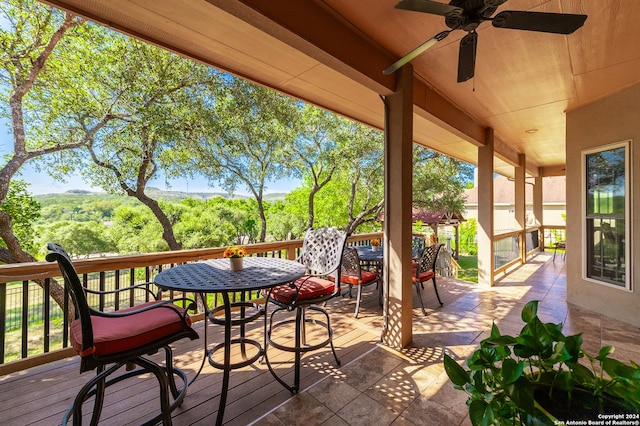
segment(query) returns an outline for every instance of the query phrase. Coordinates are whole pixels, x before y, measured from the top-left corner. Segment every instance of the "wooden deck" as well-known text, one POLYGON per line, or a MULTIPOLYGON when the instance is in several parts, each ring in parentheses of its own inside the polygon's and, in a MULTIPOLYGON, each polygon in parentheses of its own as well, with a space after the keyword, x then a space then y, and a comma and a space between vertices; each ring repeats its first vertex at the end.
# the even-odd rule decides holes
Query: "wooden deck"
MULTIPOLYGON (((0 417, 2 425, 58 424, 81 386, 92 376, 93 372, 80 374, 78 357, 67 359, 0 377, 0 417)), ((289 399, 292 395, 274 380, 265 364, 256 364, 232 371, 225 415, 225 424, 248 424, 289 399)), ((366 289, 359 319, 353 318, 355 299, 337 298, 330 305, 335 346, 343 366, 375 347, 380 338, 381 309, 377 304, 377 291, 366 289)), ((113 425, 139 424, 152 417, 159 407, 157 385, 153 377, 146 375, 127 380, 108 389, 100 424, 113 425)), ((190 387, 183 405, 174 414, 172 422, 176 425, 215 424, 219 401, 222 374, 207 362, 198 378, 190 387)), ((192 379, 201 364, 203 355, 203 321, 194 326, 202 337, 194 342, 185 339, 174 345, 174 357, 177 365, 192 379)), ((338 369, 330 349, 326 348, 306 355, 300 386, 308 387, 326 375, 338 369)), ((270 359, 277 370, 283 373, 285 380, 292 380, 292 356, 270 347, 270 359)), ((261 342, 263 334, 263 324, 261 320, 249 328, 247 335, 261 342)), ((221 326, 208 325, 209 342, 218 342, 222 334, 221 326)), ((91 404, 85 403, 85 423, 89 422, 91 404)), ((308 331, 309 343, 313 342, 314 331, 311 327, 308 331)), ((241 357, 238 350, 233 357, 241 357)))
MULTIPOLYGON (((379 344, 382 319, 375 288, 366 288, 358 320, 353 317, 355 300, 346 298, 334 299, 329 305, 335 335, 334 339, 342 364, 337 368, 329 348, 307 354, 304 358, 302 390, 294 397, 274 380, 265 365, 258 363, 232 372, 224 423, 230 425, 287 425, 292 424, 389 425, 394 424, 469 425, 464 393, 454 390, 442 366, 443 351, 459 359, 465 359, 489 332, 493 321, 505 332, 515 334, 521 329, 520 310, 528 300, 541 300, 539 314, 544 321, 563 322, 567 333, 583 332, 586 349, 592 352, 603 345, 615 345, 615 356, 626 362, 640 360, 640 330, 607 317, 567 304, 563 261, 543 253, 513 273, 502 278, 491 289, 447 278, 438 278, 439 291, 445 305, 439 308, 430 286, 425 286, 425 303, 430 315, 423 316, 414 297, 413 346, 396 352, 379 344)), ((0 377, 0 418, 3 425, 58 425, 77 391, 92 373, 79 374, 78 359, 74 357, 0 377)), ((155 379, 145 378, 130 379, 112 387, 108 392, 101 420, 104 425, 138 425, 158 409, 155 379)), ((173 413, 174 425, 208 425, 216 423, 222 373, 206 364, 200 376, 190 387, 183 405, 173 413)), ((202 361, 203 343, 202 339, 192 342, 185 340, 175 347, 177 364, 192 378, 202 361)), ((270 359, 276 362, 276 369, 288 378, 292 376, 290 357, 270 348, 270 359)), ((209 325, 210 340, 218 340, 222 331, 209 325)), ((262 327, 256 326, 248 332, 258 340, 263 334, 262 327)), ((196 327, 201 333, 203 326, 200 322, 196 327)))

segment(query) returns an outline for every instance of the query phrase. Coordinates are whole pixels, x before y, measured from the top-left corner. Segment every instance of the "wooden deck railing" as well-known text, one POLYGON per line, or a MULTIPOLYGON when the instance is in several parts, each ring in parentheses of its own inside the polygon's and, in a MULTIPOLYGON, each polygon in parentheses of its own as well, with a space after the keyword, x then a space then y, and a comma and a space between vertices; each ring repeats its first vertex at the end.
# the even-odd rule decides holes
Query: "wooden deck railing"
MULTIPOLYGON (((61 307, 51 297, 52 286, 63 285, 57 263, 41 262, 0 265, 0 324, 5 325, 0 328, 0 375, 63 358, 72 354, 69 344, 67 306, 61 307)), ((122 288, 139 283, 152 283, 155 276, 162 270, 182 263, 223 257, 224 247, 175 251, 147 254, 104 257, 74 260, 74 265, 84 285, 88 288, 99 290, 122 288)), ((302 245, 302 239, 246 245, 249 256, 266 256, 296 259, 302 245)), ((146 292, 140 291, 117 296, 97 296, 89 298, 89 303, 99 309, 115 310, 127 308, 144 299, 146 292)), ((352 235, 348 240, 349 245, 366 244, 371 238, 381 238, 381 233, 352 235)), ((211 294, 210 305, 217 306, 220 302, 211 294)), ((194 315, 195 320, 202 319, 203 313, 194 315)), ((169 298, 178 296, 169 293, 169 298)))
POLYGON ((493 237, 495 270, 493 272, 494 276, 505 271, 514 266, 523 263, 527 257, 541 250, 541 240, 542 238, 540 228, 535 227, 500 234, 493 237))
MULTIPOLYGON (((5 325, 0 328, 0 375, 42 364, 72 355, 73 351, 69 347, 67 306, 60 307, 51 296, 51 289, 63 284, 57 264, 46 262, 0 265, 0 324, 5 325)), ((175 251, 148 254, 116 256, 74 260, 74 265, 85 286, 97 290, 114 289, 147 282, 151 286, 154 278, 161 270, 183 263, 223 257, 224 247, 175 251)), ((506 256, 493 273, 497 275, 521 260, 514 253, 513 247, 525 246, 527 256, 548 246, 552 236, 544 235, 550 232, 564 232, 563 227, 540 227, 494 236, 494 244, 496 255, 506 256), (508 243, 508 250, 499 249, 498 244, 508 243)), ((296 259, 302 245, 302 239, 246 245, 249 256, 268 256, 296 259)), ((109 297, 102 296, 89 298, 89 303, 99 309, 113 310, 124 309, 144 299, 146 292, 141 292, 109 297)), ((382 238, 382 233, 352 235, 348 240, 349 245, 367 244, 371 238, 382 238)), ((221 302, 211 294, 208 302, 210 306, 216 306, 221 302)), ((202 312, 192 316, 197 322, 203 318, 202 312)), ((166 298, 178 297, 182 295, 167 293, 166 298)))

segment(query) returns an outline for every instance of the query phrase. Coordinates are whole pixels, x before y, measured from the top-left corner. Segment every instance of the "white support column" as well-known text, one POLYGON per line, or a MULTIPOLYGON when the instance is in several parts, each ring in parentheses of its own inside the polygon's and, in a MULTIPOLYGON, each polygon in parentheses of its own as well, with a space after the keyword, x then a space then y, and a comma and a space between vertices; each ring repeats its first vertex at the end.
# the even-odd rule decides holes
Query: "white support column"
POLYGON ((478 148, 478 225, 477 229, 478 249, 478 276, 479 284, 492 286, 494 282, 493 272, 495 268, 493 239, 494 231, 494 192, 493 188, 494 158, 494 138, 493 129, 488 127, 486 137, 486 145, 478 148))
MULTIPOLYGON (((541 176, 535 178, 533 190, 533 212, 536 226, 543 226, 543 180, 541 176)), ((539 245, 540 251, 544 251, 545 243, 544 237, 544 233, 540 231, 539 236, 539 245)))
POLYGON ((411 239, 412 176, 413 114, 413 69, 411 64, 407 64, 397 72, 397 87, 394 93, 386 97, 385 162, 384 251, 384 284, 387 296, 385 301, 386 325, 382 338, 384 343, 395 348, 404 348, 412 342, 412 307, 413 287, 411 277, 412 266, 411 239))
POLYGON ((515 174, 515 218, 520 230, 520 260, 523 265, 526 261, 526 238, 525 234, 526 224, 526 172, 526 159, 524 154, 519 154, 519 165, 514 168, 515 174))

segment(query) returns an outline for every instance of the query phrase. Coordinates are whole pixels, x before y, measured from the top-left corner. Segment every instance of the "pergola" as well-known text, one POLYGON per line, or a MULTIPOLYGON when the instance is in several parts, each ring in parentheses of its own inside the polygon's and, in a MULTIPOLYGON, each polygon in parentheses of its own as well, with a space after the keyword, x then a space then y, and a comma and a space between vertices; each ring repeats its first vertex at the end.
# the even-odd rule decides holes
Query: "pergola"
MULTIPOLYGON (((434 213, 422 208, 413 207, 411 220, 414 225, 418 222, 431 228, 437 239, 439 226, 450 226, 454 227, 455 233, 456 248, 453 254, 454 259, 458 259, 459 251, 459 227, 460 223, 466 221, 462 214, 449 212, 445 213, 434 213)), ((384 212, 381 212, 376 220, 382 223, 384 222, 384 212)))
MULTIPOLYGON (((499 9, 587 14, 586 26, 569 36, 499 29, 486 22, 480 25, 475 78, 465 83, 456 83, 458 45, 465 31, 458 31, 390 76, 381 72, 404 54, 447 27, 440 16, 395 9, 396 0, 367 1, 343 0, 110 0, 44 0, 49 4, 75 13, 106 26, 378 128, 385 129, 385 234, 389 324, 385 342, 394 347, 408 346, 412 338, 411 304, 402 302, 411 298, 411 245, 412 143, 417 143, 478 166, 479 213, 478 217, 479 283, 492 286, 494 274, 494 234, 492 181, 495 172, 515 179, 515 217, 525 235, 525 178, 534 178, 534 215, 542 225, 542 177, 566 174, 568 185, 581 183, 580 148, 640 135, 637 123, 639 74, 640 43, 633 43, 640 17, 639 6, 628 0, 599 1, 511 0, 499 9)), ((609 310, 602 297, 603 289, 582 280, 580 250, 570 250, 568 257, 568 299, 597 311, 609 310)), ((583 246, 579 190, 568 198, 567 245, 583 246)), ((613 298, 623 306, 611 315, 635 324, 640 297, 614 293, 613 298)))

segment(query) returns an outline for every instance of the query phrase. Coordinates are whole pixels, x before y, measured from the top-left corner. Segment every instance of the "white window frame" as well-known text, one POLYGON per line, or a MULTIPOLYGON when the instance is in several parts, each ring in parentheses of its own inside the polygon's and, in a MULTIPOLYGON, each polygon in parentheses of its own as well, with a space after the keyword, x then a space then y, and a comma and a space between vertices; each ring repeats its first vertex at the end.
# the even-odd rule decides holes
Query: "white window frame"
POLYGON ((632 180, 631 155, 631 149, 632 141, 630 139, 586 150, 582 150, 581 190, 582 194, 582 246, 581 250, 582 256, 582 279, 588 281, 616 289, 631 292, 632 288, 631 262, 633 258, 632 254, 631 221, 632 217, 631 210, 631 184, 632 180), (588 155, 602 152, 619 148, 625 148, 625 158, 624 162, 625 172, 625 211, 624 215, 625 221, 625 272, 624 286, 611 283, 587 276, 587 178, 586 174, 587 168, 587 159, 588 155))

